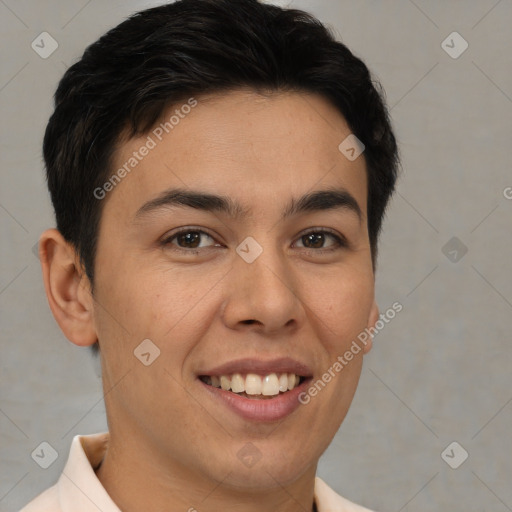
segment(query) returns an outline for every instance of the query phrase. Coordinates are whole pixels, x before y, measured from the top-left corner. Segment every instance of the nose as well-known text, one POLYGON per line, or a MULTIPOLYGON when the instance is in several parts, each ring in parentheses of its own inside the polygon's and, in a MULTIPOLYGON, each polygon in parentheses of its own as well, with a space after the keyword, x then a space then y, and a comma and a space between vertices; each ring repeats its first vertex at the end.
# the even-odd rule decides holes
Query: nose
POLYGON ((297 279, 291 267, 286 264, 286 258, 279 254, 277 249, 273 250, 266 248, 257 259, 250 263, 237 255, 235 259, 233 268, 229 275, 229 285, 225 288, 226 296, 223 305, 222 317, 226 327, 237 330, 253 330, 263 334, 273 334, 295 330, 302 323, 305 313, 304 308, 299 296, 297 279))

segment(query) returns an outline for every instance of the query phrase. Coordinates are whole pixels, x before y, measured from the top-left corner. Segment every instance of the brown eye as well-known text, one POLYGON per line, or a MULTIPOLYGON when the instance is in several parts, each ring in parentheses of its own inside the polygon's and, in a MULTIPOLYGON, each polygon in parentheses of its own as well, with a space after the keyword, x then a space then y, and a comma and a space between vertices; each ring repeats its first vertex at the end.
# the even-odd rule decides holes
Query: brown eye
POLYGON ((302 241, 304 245, 308 248, 321 248, 323 245, 325 241, 325 237, 323 233, 312 233, 305 235, 302 237, 302 241))
POLYGON ((173 246, 179 250, 190 250, 210 247, 215 244, 208 244, 206 239, 215 240, 207 233, 200 230, 185 229, 176 233, 162 241, 162 245, 167 246, 173 246))
POLYGON ((185 232, 187 233, 182 233, 176 236, 177 243, 180 247, 193 248, 197 248, 200 242, 201 234, 197 232, 185 232))
POLYGON ((330 251, 347 245, 343 238, 335 234, 325 230, 318 230, 314 231, 311 231, 301 236, 300 239, 302 246, 307 249, 322 249, 330 251), (327 246, 323 245, 330 239, 335 241, 327 246))

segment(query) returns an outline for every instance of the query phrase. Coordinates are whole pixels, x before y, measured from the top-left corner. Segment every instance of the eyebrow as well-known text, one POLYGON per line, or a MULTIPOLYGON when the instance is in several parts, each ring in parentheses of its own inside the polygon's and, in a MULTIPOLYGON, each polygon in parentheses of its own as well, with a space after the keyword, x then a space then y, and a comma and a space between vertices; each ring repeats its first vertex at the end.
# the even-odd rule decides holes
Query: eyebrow
MULTIPOLYGON (((135 219, 137 220, 165 209, 175 207, 187 207, 209 212, 217 212, 226 214, 234 219, 243 219, 251 214, 252 210, 244 207, 236 201, 229 197, 191 190, 178 188, 167 190, 155 198, 148 201, 136 212, 135 219)), ((345 210, 354 214, 358 217, 360 223, 362 219, 362 211, 356 199, 346 189, 335 188, 310 192, 297 199, 293 198, 283 211, 281 220, 304 213, 309 212, 332 210, 345 210)))

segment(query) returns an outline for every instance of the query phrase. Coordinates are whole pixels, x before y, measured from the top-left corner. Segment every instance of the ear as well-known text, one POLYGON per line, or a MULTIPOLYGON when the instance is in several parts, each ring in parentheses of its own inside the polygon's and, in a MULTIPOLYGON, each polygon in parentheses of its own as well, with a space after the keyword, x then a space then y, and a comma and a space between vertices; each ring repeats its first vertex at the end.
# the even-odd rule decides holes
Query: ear
POLYGON ((93 345, 97 340, 94 324, 93 311, 94 300, 91 293, 90 283, 79 262, 79 258, 73 246, 66 241, 57 229, 48 229, 42 233, 39 242, 39 252, 45 289, 49 305, 54 317, 65 335, 72 343, 81 346, 93 345))
MULTIPOLYGON (((376 323, 379 319, 380 315, 378 306, 375 300, 374 300, 369 314, 367 327, 370 331, 370 327, 374 328, 376 323)), ((363 353, 366 354, 371 350, 372 346, 372 338, 370 335, 367 341, 363 348, 363 353)))

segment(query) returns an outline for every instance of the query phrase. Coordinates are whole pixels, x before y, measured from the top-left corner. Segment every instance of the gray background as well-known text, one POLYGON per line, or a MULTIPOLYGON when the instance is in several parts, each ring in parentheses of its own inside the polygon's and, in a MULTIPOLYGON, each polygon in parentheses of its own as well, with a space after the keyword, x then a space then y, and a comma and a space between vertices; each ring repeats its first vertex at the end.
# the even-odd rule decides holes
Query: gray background
MULTIPOLYGON (((360 385, 348 416, 320 464, 318 475, 345 497, 380 511, 434 510, 503 512, 512 509, 512 376, 512 349, 509 320, 512 312, 511 242, 512 200, 504 197, 512 184, 510 137, 512 133, 512 4, 511 0, 453 1, 388 0, 374 1, 298 0, 280 3, 310 10, 335 30, 341 40, 362 57, 385 88, 402 155, 403 172, 385 224, 377 277, 377 297, 382 313, 397 300, 405 309, 379 333, 365 363, 360 385), (448 55, 440 44, 455 30, 470 44, 456 60, 448 55), (453 440, 462 446, 449 453, 453 465, 465 449, 470 457, 455 470, 440 455, 453 440)), ((90 351, 70 344, 59 330, 46 303, 39 262, 32 250, 42 230, 55 224, 45 184, 41 154, 42 135, 52 108, 52 97, 59 78, 91 42, 134 11, 161 3, 157 1, 0 0, 2 39, 0 47, 1 171, 0 206, 1 247, 0 252, 1 372, 0 411, 0 511, 15 511, 56 480, 64 465, 72 436, 106 430, 100 380, 90 351), (59 458, 46 470, 36 465, 30 453, 44 440, 57 450, 59 458), (31 42, 45 30, 60 44, 51 56, 43 60, 31 47, 31 42)), ((447 40, 456 52, 461 43, 447 40)))

